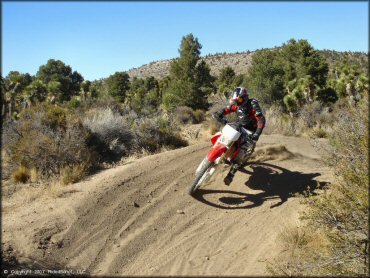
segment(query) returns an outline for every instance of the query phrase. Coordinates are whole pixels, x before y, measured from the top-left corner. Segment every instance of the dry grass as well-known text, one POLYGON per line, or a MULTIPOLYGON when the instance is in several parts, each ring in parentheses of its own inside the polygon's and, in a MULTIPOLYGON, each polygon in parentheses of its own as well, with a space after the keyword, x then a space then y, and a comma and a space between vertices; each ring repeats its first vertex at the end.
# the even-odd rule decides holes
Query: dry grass
MULTIPOLYGON (((59 198, 64 196, 66 192, 66 187, 57 179, 53 179, 46 183, 34 185, 28 184, 23 185, 20 189, 12 193, 12 194, 6 197, 8 198, 12 198, 16 204, 22 205, 31 203, 37 200, 54 199, 59 198)), ((71 192, 68 189, 67 192, 71 192)))
POLYGON ((316 127, 312 129, 309 135, 310 135, 311 138, 327 138, 328 136, 328 132, 322 128, 316 127))
POLYGON ((40 198, 45 194, 45 191, 43 186, 34 187, 30 186, 25 186, 14 194, 15 199, 16 198, 19 198, 20 201, 17 203, 21 204, 25 204, 30 203, 40 198))
POLYGON ((323 257, 327 256, 330 252, 330 240, 328 237, 326 232, 321 229, 314 229, 311 227, 292 227, 284 229, 284 231, 280 233, 277 239, 282 245, 284 251, 280 254, 278 259, 268 265, 267 268, 270 273, 274 275, 299 276, 306 272, 310 275, 318 275, 317 266, 323 267, 323 257))
POLYGON ((30 171, 30 181, 33 183, 37 182, 39 179, 39 175, 37 170, 34 166, 30 171))
POLYGON ((60 171, 60 184, 65 185, 77 182, 87 175, 88 170, 87 165, 86 163, 82 163, 75 165, 71 166, 67 166, 63 167, 60 171))

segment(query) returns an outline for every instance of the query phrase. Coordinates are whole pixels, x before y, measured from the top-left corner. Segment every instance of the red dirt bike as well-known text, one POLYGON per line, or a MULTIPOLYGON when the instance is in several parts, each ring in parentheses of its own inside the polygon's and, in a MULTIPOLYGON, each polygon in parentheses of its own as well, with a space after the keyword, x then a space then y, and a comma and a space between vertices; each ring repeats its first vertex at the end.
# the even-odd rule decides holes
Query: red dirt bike
POLYGON ((194 182, 190 188, 189 193, 192 196, 200 186, 206 182, 212 176, 219 165, 223 163, 231 165, 234 162, 239 162, 243 161, 245 163, 253 152, 255 145, 255 141, 254 143, 250 136, 254 133, 242 127, 237 123, 227 123, 225 118, 223 123, 225 124, 222 130, 214 134, 211 139, 213 145, 207 155, 200 164, 196 170, 194 182), (246 139, 246 150, 240 148, 242 138, 246 139))

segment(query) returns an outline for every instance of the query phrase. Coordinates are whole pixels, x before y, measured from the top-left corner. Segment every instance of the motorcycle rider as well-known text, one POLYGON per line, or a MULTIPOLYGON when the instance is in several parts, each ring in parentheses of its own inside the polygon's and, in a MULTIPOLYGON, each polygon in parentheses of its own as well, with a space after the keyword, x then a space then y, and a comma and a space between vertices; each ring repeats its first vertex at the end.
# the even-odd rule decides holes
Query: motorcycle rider
MULTIPOLYGON (((232 97, 228 106, 220 111, 213 114, 214 118, 224 123, 225 124, 227 122, 224 116, 232 112, 236 112, 238 117, 238 121, 233 125, 236 125, 236 129, 240 130, 240 126, 244 127, 244 128, 253 132, 250 138, 252 139, 253 145, 249 144, 247 138, 247 134, 242 132, 241 139, 241 143, 240 152, 242 156, 249 155, 254 151, 254 147, 260 136, 265 125, 265 118, 257 100, 253 98, 249 98, 246 88, 242 87, 237 87, 233 92, 232 97)), ((224 181, 226 185, 229 185, 232 181, 235 174, 240 167, 244 166, 245 161, 242 157, 239 161, 234 162, 228 174, 225 178, 224 181)))

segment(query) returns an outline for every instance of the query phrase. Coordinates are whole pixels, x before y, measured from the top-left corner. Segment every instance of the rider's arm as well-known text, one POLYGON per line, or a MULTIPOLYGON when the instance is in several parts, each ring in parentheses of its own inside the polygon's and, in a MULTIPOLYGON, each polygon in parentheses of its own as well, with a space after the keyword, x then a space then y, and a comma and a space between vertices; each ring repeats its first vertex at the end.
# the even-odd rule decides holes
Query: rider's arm
POLYGON ((223 116, 228 114, 232 112, 235 112, 237 110, 237 106, 236 101, 235 103, 234 101, 230 103, 226 108, 221 111, 222 115, 223 116))
POLYGON ((258 102, 256 99, 252 99, 252 101, 251 102, 254 113, 257 120, 257 128, 255 134, 259 135, 257 136, 261 135, 263 129, 265 125, 265 118, 260 107, 258 102))

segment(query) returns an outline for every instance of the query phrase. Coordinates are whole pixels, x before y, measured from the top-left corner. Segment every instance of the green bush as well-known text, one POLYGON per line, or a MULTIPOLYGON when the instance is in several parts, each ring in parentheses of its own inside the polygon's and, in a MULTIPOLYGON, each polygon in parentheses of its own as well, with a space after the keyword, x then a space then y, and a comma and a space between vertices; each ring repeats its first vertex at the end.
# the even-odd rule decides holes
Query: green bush
POLYGON ((69 114, 62 108, 51 106, 39 106, 24 112, 17 122, 8 122, 5 127, 3 137, 5 145, 5 150, 10 159, 7 166, 11 172, 21 166, 31 169, 35 169, 39 175, 46 178, 54 175, 58 175, 63 167, 72 166, 86 162, 88 170, 92 170, 96 166, 95 159, 96 154, 88 145, 91 134, 82 125, 80 121, 76 115, 69 114))
POLYGON ((316 97, 317 100, 323 103, 335 103, 338 99, 337 93, 336 92, 333 88, 329 87, 318 91, 316 97))
POLYGON ((66 129, 67 123, 67 114, 66 110, 58 106, 43 104, 45 105, 41 106, 43 114, 41 118, 41 124, 49 127, 54 130, 58 129, 59 128, 66 129))
POLYGON ((68 107, 71 109, 75 109, 79 107, 80 107, 81 103, 79 99, 79 97, 75 96, 74 97, 73 96, 69 102, 68 107))
POLYGON ((291 95, 286 95, 283 99, 283 101, 288 111, 293 112, 297 110, 298 109, 298 105, 297 101, 295 97, 291 95))

